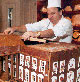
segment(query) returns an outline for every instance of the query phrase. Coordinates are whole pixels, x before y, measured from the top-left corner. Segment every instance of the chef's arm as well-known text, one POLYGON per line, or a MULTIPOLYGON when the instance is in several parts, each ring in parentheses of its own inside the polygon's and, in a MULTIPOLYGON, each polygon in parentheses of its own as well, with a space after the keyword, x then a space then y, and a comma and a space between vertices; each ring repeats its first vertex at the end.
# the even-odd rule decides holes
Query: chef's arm
POLYGON ((21 25, 23 26, 12 27, 15 31, 20 32, 26 32, 27 30, 25 26, 26 25, 21 25))
POLYGON ((30 39, 30 37, 39 38, 50 38, 55 36, 53 30, 51 29, 50 29, 43 31, 39 31, 35 32, 29 31, 25 32, 22 36, 22 39, 25 41, 30 39))
POLYGON ((42 31, 38 31, 37 33, 38 35, 39 33, 38 38, 50 38, 55 36, 55 35, 52 29, 47 29, 49 30, 42 31))
POLYGON ((57 38, 52 41, 60 41, 58 40, 63 39, 69 36, 66 34, 62 36, 57 36, 57 38))
POLYGON ((26 32, 27 30, 25 26, 23 25, 21 26, 10 27, 6 29, 5 29, 3 33, 6 34, 11 34, 15 32, 15 31, 20 32, 26 32))
POLYGON ((66 34, 62 36, 57 36, 61 39, 63 39, 69 36, 66 34))
MULTIPOLYGON (((47 29, 49 30, 41 31, 37 32, 39 33, 40 32, 40 36, 39 34, 38 38, 50 38, 55 37, 55 35, 52 29, 47 29)), ((57 36, 56 40, 57 39, 58 40, 66 38, 68 35, 66 34, 62 36, 57 36)))

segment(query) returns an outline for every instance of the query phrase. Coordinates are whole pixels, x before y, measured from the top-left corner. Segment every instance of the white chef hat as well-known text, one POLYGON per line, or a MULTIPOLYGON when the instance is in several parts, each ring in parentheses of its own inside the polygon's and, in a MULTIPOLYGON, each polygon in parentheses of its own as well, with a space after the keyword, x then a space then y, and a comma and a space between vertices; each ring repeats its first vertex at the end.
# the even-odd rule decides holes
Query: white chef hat
POLYGON ((48 0, 48 4, 47 8, 54 7, 60 7, 61 9, 61 0, 48 0))

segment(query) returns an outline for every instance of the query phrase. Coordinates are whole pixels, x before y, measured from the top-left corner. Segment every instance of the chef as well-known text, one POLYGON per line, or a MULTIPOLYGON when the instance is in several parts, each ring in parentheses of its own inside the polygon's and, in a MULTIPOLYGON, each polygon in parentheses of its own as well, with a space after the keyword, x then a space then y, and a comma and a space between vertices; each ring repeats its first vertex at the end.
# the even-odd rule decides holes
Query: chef
POLYGON ((73 30, 72 27, 71 21, 68 21, 70 20, 64 18, 62 14, 61 4, 61 0, 48 0, 48 4, 47 8, 48 18, 40 21, 38 22, 36 22, 32 24, 27 24, 20 26, 16 27, 8 28, 4 31, 4 34, 11 34, 16 31, 23 32, 25 33, 22 35, 22 39, 24 39, 24 41, 27 40, 31 39, 30 38, 30 37, 45 38, 49 39, 53 41, 63 42, 70 43, 71 43, 72 39, 73 30))

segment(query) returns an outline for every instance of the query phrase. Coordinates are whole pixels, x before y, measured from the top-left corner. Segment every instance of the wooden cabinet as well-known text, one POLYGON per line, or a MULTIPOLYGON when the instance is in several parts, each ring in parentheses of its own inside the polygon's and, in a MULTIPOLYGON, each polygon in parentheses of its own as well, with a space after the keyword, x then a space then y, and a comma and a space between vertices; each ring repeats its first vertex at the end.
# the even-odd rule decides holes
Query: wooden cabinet
POLYGON ((24 24, 33 22, 37 21, 37 3, 36 2, 38 1, 34 0, 0 0, 0 32, 4 32, 2 31, 8 27, 15 26, 19 26, 24 24))
POLYGON ((2 9, 1 4, 1 0, 0 1, 0 30, 1 32, 2 22, 2 14, 1 7, 2 9))

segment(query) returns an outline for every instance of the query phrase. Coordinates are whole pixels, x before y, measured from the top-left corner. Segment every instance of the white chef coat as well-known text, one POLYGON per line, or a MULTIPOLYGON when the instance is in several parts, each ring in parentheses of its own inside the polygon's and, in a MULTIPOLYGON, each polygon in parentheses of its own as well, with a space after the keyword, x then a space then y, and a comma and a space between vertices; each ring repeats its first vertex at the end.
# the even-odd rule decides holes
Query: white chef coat
POLYGON ((32 23, 34 24, 27 24, 25 25, 27 29, 27 31, 34 31, 34 32, 38 31, 42 31, 50 29, 52 29, 55 35, 56 36, 51 38, 54 39, 58 36, 62 36, 66 34, 69 36, 63 39, 60 39, 59 42, 62 42, 71 43, 72 39, 73 31, 72 24, 70 20, 66 19, 62 16, 62 17, 56 25, 54 27, 53 25, 48 18, 40 21, 38 22, 32 23))

